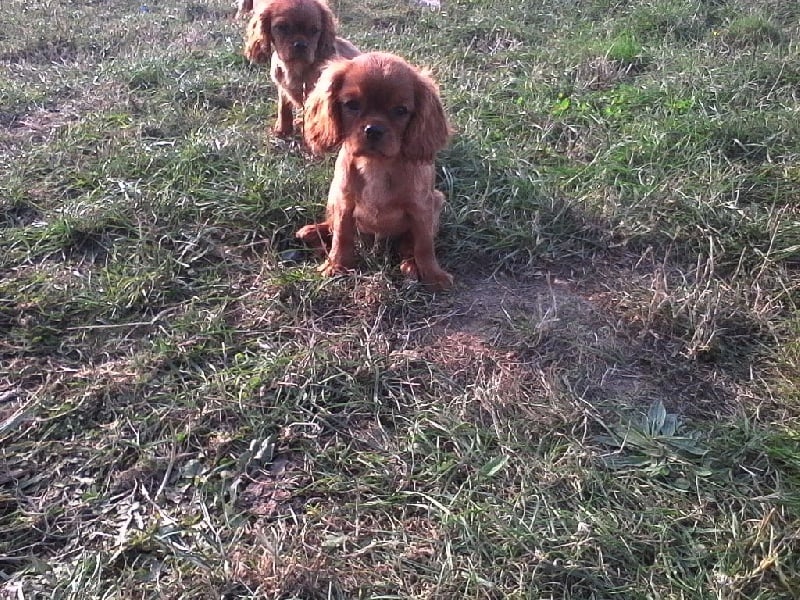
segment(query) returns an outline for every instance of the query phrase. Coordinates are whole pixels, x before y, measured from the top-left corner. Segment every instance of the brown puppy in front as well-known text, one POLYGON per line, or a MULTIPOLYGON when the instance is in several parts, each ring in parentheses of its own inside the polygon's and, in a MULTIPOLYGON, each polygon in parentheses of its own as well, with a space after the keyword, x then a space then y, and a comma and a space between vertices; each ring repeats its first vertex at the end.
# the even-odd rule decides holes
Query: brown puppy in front
POLYGON ((253 63, 265 63, 271 59, 271 77, 278 89, 278 115, 273 131, 279 137, 289 137, 294 131, 293 108, 300 108, 317 81, 324 63, 335 57, 351 58, 359 54, 359 50, 348 41, 337 37, 334 16, 323 0, 258 0, 246 29, 244 54, 253 63))
POLYGON ((337 60, 324 70, 317 85, 305 104, 306 125, 304 138, 313 152, 321 153, 341 145, 329 194, 325 221, 300 228, 296 237, 327 251, 327 260, 318 269, 329 276, 350 269, 355 266, 355 236, 360 233, 398 240, 402 272, 437 290, 449 288, 454 279, 438 265, 434 250, 434 238, 439 228, 439 218, 445 199, 442 193, 434 189, 434 160, 436 152, 446 145, 450 131, 434 80, 395 55, 375 52, 360 55, 352 60, 337 60))

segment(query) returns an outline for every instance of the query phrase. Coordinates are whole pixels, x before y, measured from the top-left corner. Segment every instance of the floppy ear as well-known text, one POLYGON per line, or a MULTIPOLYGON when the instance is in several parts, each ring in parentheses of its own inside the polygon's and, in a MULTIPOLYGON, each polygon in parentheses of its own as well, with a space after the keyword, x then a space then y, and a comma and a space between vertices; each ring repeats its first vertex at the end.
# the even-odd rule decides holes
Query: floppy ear
POLYGON ((330 8, 322 2, 318 2, 321 13, 322 21, 320 37, 318 42, 315 59, 318 61, 324 61, 334 57, 336 54, 335 42, 336 38, 336 24, 334 16, 330 8))
POLYGON ((253 15, 247 24, 245 35, 245 44, 243 52, 246 57, 253 63, 259 63, 261 64, 269 62, 271 55, 271 46, 272 42, 270 33, 271 29, 271 12, 264 10, 253 15))
POLYGON ((338 95, 343 83, 349 63, 347 60, 337 60, 326 64, 315 87, 306 100, 304 106, 304 139, 314 154, 321 154, 341 144, 343 140, 343 131, 338 100, 338 95))
POLYGON ((434 160, 436 152, 445 147, 449 139, 451 132, 441 101, 436 84, 426 73, 418 72, 415 83, 415 110, 405 132, 402 147, 402 152, 405 158, 414 161, 430 162, 434 160))

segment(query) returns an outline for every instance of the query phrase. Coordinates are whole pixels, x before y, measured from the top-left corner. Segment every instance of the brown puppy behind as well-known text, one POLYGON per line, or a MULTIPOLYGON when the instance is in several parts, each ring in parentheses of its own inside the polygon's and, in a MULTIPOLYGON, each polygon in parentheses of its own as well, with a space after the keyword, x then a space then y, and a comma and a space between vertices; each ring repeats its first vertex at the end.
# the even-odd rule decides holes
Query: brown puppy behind
POLYGON ((348 41, 337 37, 334 17, 328 6, 321 0, 256 0, 256 8, 246 28, 244 54, 253 63, 265 63, 271 58, 271 76, 278 89, 278 115, 274 130, 275 135, 289 137, 294 131, 293 108, 301 108, 307 96, 314 87, 324 63, 335 57, 351 58, 359 54, 358 49, 348 41))
POLYGON ((234 19, 241 19, 239 18, 249 17, 254 7, 254 0, 237 0, 237 11, 234 19))
POLYGON ((442 193, 434 189, 434 160, 436 152, 446 145, 451 132, 434 81, 396 55, 374 52, 360 55, 352 60, 338 60, 328 65, 307 101, 305 139, 312 151, 321 153, 341 145, 329 194, 325 221, 301 228, 295 235, 311 245, 325 248, 328 259, 318 268, 323 274, 330 275, 355 267, 355 235, 366 234, 398 239, 402 273, 417 278, 433 289, 445 289, 452 285, 452 276, 439 267, 434 250, 434 238, 438 230, 440 213, 445 200, 442 193))

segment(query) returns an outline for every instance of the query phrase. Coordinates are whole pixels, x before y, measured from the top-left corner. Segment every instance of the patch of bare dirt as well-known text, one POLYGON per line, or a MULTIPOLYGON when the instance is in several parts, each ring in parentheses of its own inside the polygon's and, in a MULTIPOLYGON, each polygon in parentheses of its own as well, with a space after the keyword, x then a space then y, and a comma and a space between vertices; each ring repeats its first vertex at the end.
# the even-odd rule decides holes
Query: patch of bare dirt
POLYGON ((675 412, 692 415, 735 411, 741 394, 731 377, 721 369, 669 354, 671 346, 660 347, 650 339, 644 340, 606 298, 580 286, 578 282, 549 276, 533 281, 518 281, 505 277, 467 281, 451 296, 446 318, 438 320, 428 331, 425 342, 414 351, 440 366, 466 386, 477 383, 498 387, 496 398, 539 402, 552 405, 554 418, 563 417, 563 406, 557 407, 560 398, 567 394, 600 409, 642 411, 658 399, 675 412))
POLYGON ((73 90, 64 90, 40 102, 19 106, 9 111, 0 111, 0 150, 6 144, 17 144, 25 142, 39 143, 50 139, 54 133, 66 127, 85 120, 87 114, 99 115, 117 109, 128 102, 128 95, 121 85, 105 83, 97 86, 87 86, 73 90))

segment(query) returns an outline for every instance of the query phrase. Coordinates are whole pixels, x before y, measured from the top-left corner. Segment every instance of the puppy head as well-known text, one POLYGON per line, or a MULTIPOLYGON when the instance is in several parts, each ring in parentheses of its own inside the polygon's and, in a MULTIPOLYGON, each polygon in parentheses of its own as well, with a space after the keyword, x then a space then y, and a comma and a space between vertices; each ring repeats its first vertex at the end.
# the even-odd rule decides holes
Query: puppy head
POLYGON ((437 151, 446 145, 450 131, 436 86, 432 79, 395 55, 375 52, 360 55, 351 60, 336 60, 326 68, 306 104, 307 123, 305 129, 306 140, 312 150, 319 153, 344 144, 352 155, 379 158, 394 158, 399 156, 407 160, 429 162, 433 160, 437 151))
POLYGON ((251 62, 264 63, 269 61, 271 46, 285 64, 290 65, 294 63, 309 64, 330 58, 335 54, 335 22, 332 12, 322 0, 268 0, 257 11, 249 21, 246 32, 244 53, 251 62))

